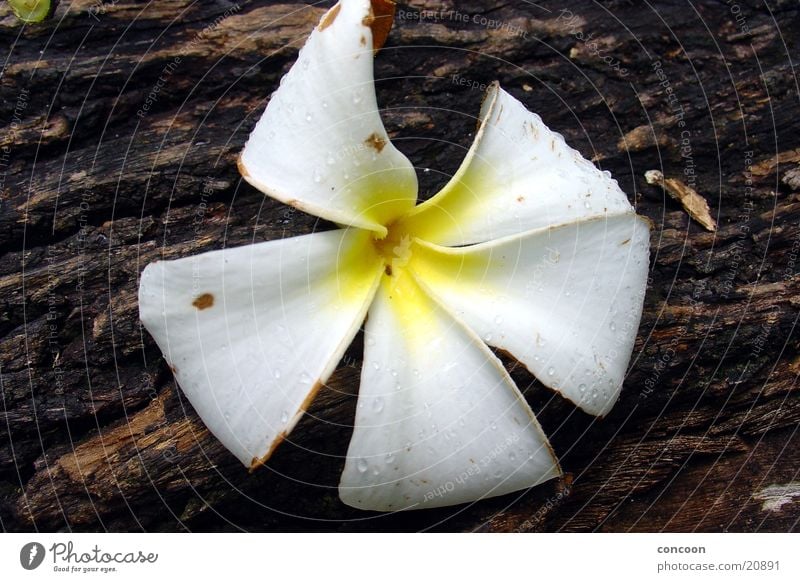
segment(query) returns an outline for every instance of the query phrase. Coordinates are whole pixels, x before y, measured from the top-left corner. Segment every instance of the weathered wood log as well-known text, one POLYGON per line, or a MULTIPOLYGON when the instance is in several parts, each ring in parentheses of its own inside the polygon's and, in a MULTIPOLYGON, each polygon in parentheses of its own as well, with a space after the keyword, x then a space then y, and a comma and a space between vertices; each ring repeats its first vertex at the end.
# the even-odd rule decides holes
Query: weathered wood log
POLYGON ((394 28, 375 65, 379 100, 390 136, 421 170, 421 194, 427 198, 456 170, 472 137, 483 86, 497 78, 576 148, 615 175, 641 213, 652 219, 652 273, 632 365, 619 402, 607 419, 593 419, 546 390, 525 370, 506 360, 558 452, 568 477, 525 492, 461 507, 385 516, 365 514, 342 505, 335 493, 353 419, 362 347, 359 337, 302 422, 265 467, 250 474, 209 434, 177 388, 156 347, 138 323, 136 295, 139 273, 149 261, 306 233, 329 226, 267 198, 240 180, 234 160, 266 102, 324 9, 297 2, 108 2, 62 1, 52 22, 22 28, 4 4, 0 5, 0 39, 7 50, 0 80, 0 346, 0 525, 5 530, 341 530, 646 531, 791 530, 800 515, 798 357, 800 217, 800 94, 792 63, 798 56, 800 10, 791 1, 660 2, 656 12, 625 2, 462 2, 415 0, 399 6, 394 28), (690 186, 707 199, 719 229, 712 234, 690 220, 678 203, 643 178, 653 168, 690 186))

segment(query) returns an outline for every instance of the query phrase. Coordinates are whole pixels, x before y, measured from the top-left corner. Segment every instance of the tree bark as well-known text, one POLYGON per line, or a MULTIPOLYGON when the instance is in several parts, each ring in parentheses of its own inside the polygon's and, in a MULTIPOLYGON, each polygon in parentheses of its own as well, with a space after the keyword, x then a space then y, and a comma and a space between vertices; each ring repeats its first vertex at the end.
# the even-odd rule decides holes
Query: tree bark
POLYGON ((0 40, 7 49, 0 84, 0 346, 0 524, 4 530, 201 530, 762 531, 793 530, 800 515, 798 357, 800 214, 800 94, 796 72, 800 11, 792 1, 661 1, 654 8, 626 2, 527 2, 418 0, 401 5, 387 43, 375 58, 378 98, 390 137, 420 170, 421 195, 428 198, 457 169, 471 140, 484 86, 496 79, 597 165, 612 172, 642 214, 653 220, 651 276, 631 367, 618 403, 606 419, 591 418, 546 390, 520 366, 506 360, 558 453, 567 476, 529 491, 459 507, 391 515, 366 514, 342 505, 336 491, 352 426, 363 345, 359 336, 311 409, 265 467, 250 474, 209 434, 177 387, 155 344, 139 324, 136 296, 140 271, 151 261, 311 232, 329 226, 270 199, 240 180, 235 159, 270 96, 325 8, 298 2, 108 2, 62 1, 51 22, 24 27, 0 4, 0 40), (652 168, 691 187, 707 200, 719 230, 710 233, 692 220, 678 202, 643 177, 652 168))

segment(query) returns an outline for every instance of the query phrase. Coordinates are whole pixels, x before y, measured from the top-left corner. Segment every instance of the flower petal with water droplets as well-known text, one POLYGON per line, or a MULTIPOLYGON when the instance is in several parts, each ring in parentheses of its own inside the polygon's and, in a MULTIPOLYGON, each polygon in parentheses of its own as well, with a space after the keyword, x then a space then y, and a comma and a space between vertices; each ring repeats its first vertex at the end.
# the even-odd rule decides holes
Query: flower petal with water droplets
POLYGON ((598 218, 540 230, 478 245, 454 249, 416 242, 410 266, 422 284, 489 344, 507 351, 521 362, 544 384, 558 391, 590 414, 606 415, 617 399, 632 351, 641 315, 649 264, 649 226, 647 220, 632 214, 598 218))
POLYGON ((632 207, 614 179, 602 172, 565 143, 562 137, 545 126, 541 119, 495 83, 490 87, 481 111, 481 124, 473 144, 461 166, 453 177, 438 194, 416 208, 403 219, 407 229, 423 240, 440 245, 451 246, 479 243, 547 226, 600 216, 630 213, 632 207))
POLYGON ((382 272, 380 260, 371 250, 368 231, 338 230, 211 252, 183 259, 151 263, 142 274, 139 293, 140 319, 156 341, 172 369, 181 388, 210 431, 247 466, 254 467, 264 462, 295 425, 322 384, 327 380, 362 323, 382 272))
POLYGON ((385 235, 385 225, 414 206, 417 194, 417 178, 411 163, 390 141, 378 112, 373 75, 373 28, 376 16, 369 0, 342 0, 324 16, 320 24, 311 34, 292 68, 283 79, 247 142, 240 159, 240 170, 245 179, 266 194, 309 213, 340 224, 362 227, 385 235))
POLYGON ((354 431, 339 489, 343 502, 356 508, 385 511, 434 507, 470 502, 525 489, 560 475, 560 469, 536 418, 499 361, 474 334, 422 291, 407 272, 399 269, 384 278, 370 311, 365 333, 366 347, 354 431))

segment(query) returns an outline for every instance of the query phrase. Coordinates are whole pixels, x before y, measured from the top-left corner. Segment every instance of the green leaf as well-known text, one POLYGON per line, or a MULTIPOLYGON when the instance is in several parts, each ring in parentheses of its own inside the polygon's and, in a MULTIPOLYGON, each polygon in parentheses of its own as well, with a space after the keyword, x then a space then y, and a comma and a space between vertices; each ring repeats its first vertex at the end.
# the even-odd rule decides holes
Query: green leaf
POLYGON ((22 21, 26 23, 37 23, 43 21, 51 16, 57 2, 54 0, 7 0, 14 14, 22 21))

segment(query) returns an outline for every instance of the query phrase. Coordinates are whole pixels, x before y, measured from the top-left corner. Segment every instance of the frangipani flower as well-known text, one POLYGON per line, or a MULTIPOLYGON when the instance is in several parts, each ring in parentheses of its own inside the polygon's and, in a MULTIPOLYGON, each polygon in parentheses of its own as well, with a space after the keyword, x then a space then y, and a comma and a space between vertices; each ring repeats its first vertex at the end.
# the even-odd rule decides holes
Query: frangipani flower
POLYGON ((340 484, 341 500, 354 507, 386 511, 457 504, 525 489, 562 474, 559 464, 529 406, 489 345, 512 354, 540 380, 590 414, 605 415, 618 397, 640 318, 648 266, 649 230, 613 179, 588 162, 496 83, 491 86, 481 108, 479 130, 462 166, 439 193, 418 206, 415 169, 390 141, 378 113, 373 80, 373 55, 388 33, 394 6, 386 1, 342 0, 323 17, 269 103, 240 157, 240 171, 246 180, 267 195, 339 225, 340 229, 154 263, 142 273, 139 299, 142 321, 162 350, 180 386, 212 433, 249 468, 262 465, 291 431, 336 366, 366 318, 365 350, 354 430, 340 484))

